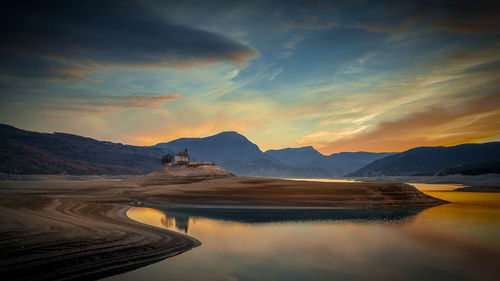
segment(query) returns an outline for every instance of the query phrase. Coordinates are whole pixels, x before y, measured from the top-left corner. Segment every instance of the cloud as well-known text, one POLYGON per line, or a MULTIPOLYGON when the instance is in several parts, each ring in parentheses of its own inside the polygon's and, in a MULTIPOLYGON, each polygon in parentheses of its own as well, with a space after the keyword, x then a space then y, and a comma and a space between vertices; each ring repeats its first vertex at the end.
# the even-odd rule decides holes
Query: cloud
POLYGON ((468 54, 458 54, 454 55, 446 56, 446 58, 453 59, 468 59, 472 58, 472 55, 468 54))
POLYGON ((361 150, 370 151, 402 151, 416 146, 433 145, 454 145, 466 142, 475 142, 494 137, 500 135, 500 128, 498 122, 500 118, 500 93, 495 93, 490 95, 463 99, 460 103, 448 108, 441 105, 434 105, 412 113, 393 121, 380 122, 374 130, 362 131, 358 134, 329 142, 318 143, 317 146, 323 151, 333 152, 342 151, 357 151, 361 150))
POLYGON ((354 26, 375 32, 390 33, 400 33, 423 29, 437 30, 442 29, 455 33, 474 33, 478 34, 495 33, 500 33, 500 19, 498 15, 500 12, 500 4, 493 1, 481 0, 472 2, 466 1, 404 1, 399 3, 391 2, 380 2, 380 20, 365 21, 359 22, 354 26), (400 18, 401 13, 407 17, 400 18))
MULTIPOLYGON (((179 100, 176 104, 169 105, 169 101, 175 100, 179 96, 173 95, 172 99, 150 98, 141 97, 117 98, 110 97, 97 100, 77 100, 74 104, 68 99, 60 104, 39 104, 43 108, 41 122, 42 131, 60 131, 89 136, 102 140, 109 140, 138 145, 151 145, 161 142, 169 141, 181 137, 201 137, 218 133, 222 131, 235 130, 244 133, 251 128, 259 128, 261 124, 267 122, 259 116, 261 109, 269 105, 263 102, 249 101, 245 103, 228 101, 218 104, 212 104, 203 99, 196 98, 179 100), (189 110, 189 108, 196 108, 196 110, 189 110), (167 104, 163 105, 166 99, 167 104)), ((31 124, 19 127, 29 128, 31 124)))
POLYGON ((275 79, 284 69, 284 67, 281 67, 279 68, 273 72, 271 76, 268 80, 269 81, 271 81, 275 79))
POLYGON ((304 15, 296 20, 282 23, 281 26, 284 30, 326 30, 334 28, 340 26, 337 22, 331 19, 326 18, 326 19, 321 18, 318 16, 304 15))
POLYGON ((182 68, 224 62, 228 62, 242 66, 251 58, 258 54, 256 50, 244 44, 235 41, 218 34, 172 23, 160 15, 133 1, 122 1, 118 4, 112 1, 91 1, 79 2, 55 1, 31 3, 27 2, 11 1, 3 7, 2 21, 3 25, 3 41, 0 47, 0 74, 4 76, 24 78, 35 78, 58 82, 68 82, 92 79, 92 74, 120 67, 141 69, 152 68, 182 68))
POLYGON ((157 107, 164 103, 170 101, 183 99, 178 94, 170 94, 166 96, 142 96, 120 97, 99 97, 83 103, 84 104, 90 107, 103 108, 152 108, 157 107))
POLYGON ((153 109, 158 108, 166 102, 183 99, 176 93, 163 96, 151 96, 152 95, 158 95, 158 93, 149 93, 150 96, 141 96, 115 97, 90 97, 80 98, 76 97, 68 98, 61 97, 47 101, 39 103, 39 111, 53 119, 59 117, 65 119, 73 115, 85 115, 91 113, 105 113, 113 109, 153 109))

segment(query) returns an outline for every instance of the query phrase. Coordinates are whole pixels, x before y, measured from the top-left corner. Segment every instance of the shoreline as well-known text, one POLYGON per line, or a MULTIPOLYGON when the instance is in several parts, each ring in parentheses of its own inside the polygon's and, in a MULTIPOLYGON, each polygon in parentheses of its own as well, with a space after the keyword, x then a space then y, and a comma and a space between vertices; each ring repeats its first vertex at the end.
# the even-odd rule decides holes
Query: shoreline
POLYGON ((403 207, 428 207, 443 204, 447 202, 424 194, 409 185, 385 183, 328 183, 260 178, 235 177, 199 178, 166 177, 162 175, 151 175, 120 180, 93 179, 86 181, 61 180, 54 177, 37 181, 0 181, 0 233, 3 239, 0 243, 0 274, 15 277, 11 280, 34 279, 42 280, 65 279, 95 279, 121 273, 174 256, 202 244, 195 238, 179 233, 150 226, 129 218, 126 213, 130 207, 138 207, 134 203, 141 202, 142 206, 154 205, 183 206, 193 205, 207 208, 236 206, 240 208, 273 209, 277 210, 290 209, 298 210, 309 209, 365 209, 369 207, 389 207, 395 209, 403 207))
POLYGON ((346 180, 355 180, 363 182, 391 182, 406 183, 410 182, 414 183, 437 184, 458 184, 464 186, 457 188, 453 191, 464 192, 489 192, 491 193, 500 192, 500 174, 485 174, 483 175, 474 175, 476 176, 463 175, 430 176, 385 176, 363 177, 354 177, 346 178, 346 180))
MULTIPOLYGON (((125 214, 130 206, 111 204, 98 204, 87 202, 80 202, 65 198, 61 200, 56 198, 38 198, 34 200, 25 200, 23 205, 13 208, 0 206, 2 225, 0 229, 2 233, 0 267, 0 275, 9 276, 9 280, 66 280, 97 279, 129 271, 182 253, 200 245, 199 241, 192 237, 172 231, 156 228, 131 219, 125 214)), ((20 204, 19 199, 15 204, 20 204)))

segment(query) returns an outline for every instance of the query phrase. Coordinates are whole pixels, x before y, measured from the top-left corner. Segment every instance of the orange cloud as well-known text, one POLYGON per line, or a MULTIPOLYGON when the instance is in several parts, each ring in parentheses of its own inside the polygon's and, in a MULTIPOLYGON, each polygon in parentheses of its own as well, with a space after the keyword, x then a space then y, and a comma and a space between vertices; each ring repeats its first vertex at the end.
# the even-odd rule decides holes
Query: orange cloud
POLYGON ((472 55, 468 54, 458 54, 454 55, 446 56, 446 58, 453 59, 468 59, 472 58, 472 55))
POLYGON ((97 99, 97 101, 91 103, 87 106, 94 106, 104 108, 151 108, 156 107, 166 102, 176 100, 183 99, 176 93, 165 96, 154 97, 146 96, 118 97, 106 97, 97 99))
POLYGON ((59 83, 88 81, 93 82, 102 82, 99 80, 92 80, 88 77, 93 74, 103 74, 112 69, 126 69, 143 70, 166 69, 174 69, 183 70, 226 62, 241 68, 245 68, 249 60, 259 55, 258 51, 250 47, 243 48, 245 49, 229 52, 211 57, 210 56, 189 58, 184 57, 181 59, 173 57, 171 58, 167 57, 160 61, 150 62, 118 62, 100 61, 87 59, 83 59, 79 61, 75 59, 69 59, 59 56, 44 56, 43 59, 54 64, 54 65, 47 70, 47 77, 43 76, 41 79, 48 82, 59 83))
POLYGON ((477 142, 500 135, 500 92, 491 95, 467 99, 458 105, 448 108, 439 105, 426 108, 408 115, 398 120, 381 122, 374 130, 359 133, 351 137, 346 137, 330 142, 310 143, 326 154, 344 151, 358 151, 362 150, 378 152, 389 151, 403 151, 418 146, 454 145, 466 142, 477 142))
POLYGON ((79 98, 60 98, 53 102, 40 104, 43 108, 37 111, 45 115, 45 118, 52 120, 59 118, 66 119, 69 117, 80 116, 84 116, 90 113, 106 113, 110 110, 115 109, 151 109, 158 108, 166 102, 183 99, 178 93, 173 93, 166 96, 141 96, 119 97, 101 97, 79 98))

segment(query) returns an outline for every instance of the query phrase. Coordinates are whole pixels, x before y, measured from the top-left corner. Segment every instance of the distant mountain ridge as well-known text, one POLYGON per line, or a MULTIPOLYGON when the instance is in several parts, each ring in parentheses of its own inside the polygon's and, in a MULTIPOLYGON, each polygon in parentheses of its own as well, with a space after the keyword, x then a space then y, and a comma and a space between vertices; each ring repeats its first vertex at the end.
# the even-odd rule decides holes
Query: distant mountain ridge
POLYGON ((395 153, 383 153, 361 152, 348 152, 336 153, 329 155, 323 155, 311 146, 304 146, 306 147, 279 149, 281 150, 269 150, 264 153, 283 163, 287 163, 294 166, 303 167, 314 167, 320 169, 326 169, 336 176, 342 176, 358 169, 378 159, 394 154, 395 153))
POLYGON ((346 176, 410 175, 438 175, 455 174, 474 175, 488 173, 500 173, 500 142, 480 144, 466 144, 450 147, 420 147, 397 153, 345 152, 323 155, 311 146, 263 151, 244 136, 235 132, 224 132, 204 138, 182 138, 148 147, 135 146, 96 140, 80 136, 62 133, 42 133, 26 131, 7 125, 0 124, 0 173, 15 174, 107 174, 111 175, 122 174, 145 174, 161 168, 160 159, 166 153, 174 154, 188 148, 192 161, 207 162, 214 162, 230 172, 242 176, 282 177, 287 178, 329 178, 346 176))
POLYGON ((327 156, 321 154, 312 147, 296 148, 262 152, 257 145, 251 142, 244 136, 235 132, 223 132, 206 138, 182 138, 166 143, 162 143, 149 147, 141 147, 108 142, 65 133, 42 133, 26 131, 7 125, 0 124, 0 173, 15 174, 73 174, 77 175, 108 174, 145 174, 161 168, 160 159, 166 153, 174 154, 187 148, 191 157, 191 161, 208 162, 214 162, 236 175, 296 178, 329 178, 342 176, 346 167, 351 165, 349 161, 354 162, 354 166, 358 168, 364 165, 367 160, 360 161, 349 156, 358 154, 342 154, 327 156), (346 156, 340 164, 331 159, 341 155, 346 156), (270 155, 278 154, 277 160, 270 155))
POLYGON ((358 170, 348 175, 353 177, 360 176, 378 176, 382 175, 391 176, 430 176, 435 175, 458 174, 474 175, 488 173, 500 173, 500 141, 480 144, 463 144, 455 146, 447 147, 440 146, 436 147, 418 147, 377 160, 358 170))
POLYGON ((329 156, 325 156, 310 146, 298 148, 287 148, 279 150, 269 150, 264 153, 256 145, 240 134, 230 131, 203 138, 182 138, 166 143, 160 143, 153 146, 178 151, 182 151, 187 148, 192 161, 213 162, 233 173, 238 175, 295 178, 326 178, 339 177, 360 168, 374 160, 390 155, 390 153, 376 153, 362 152, 333 154, 329 156))
POLYGON ((77 174, 81 175, 102 174, 142 174, 161 169, 161 156, 169 151, 160 148, 142 147, 114 143, 63 133, 41 133, 22 130, 8 125, 0 124, 0 172, 11 174, 77 174))

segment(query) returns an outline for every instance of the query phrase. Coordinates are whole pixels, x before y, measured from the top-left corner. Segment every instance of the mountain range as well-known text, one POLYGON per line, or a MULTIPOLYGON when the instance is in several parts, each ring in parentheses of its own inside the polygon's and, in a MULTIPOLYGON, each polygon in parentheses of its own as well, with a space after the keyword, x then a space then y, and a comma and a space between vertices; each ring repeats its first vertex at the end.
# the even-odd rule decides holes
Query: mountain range
POLYGON ((357 170, 366 165, 374 161, 388 156, 395 153, 353 152, 347 152, 335 153, 327 156, 320 153, 311 146, 304 146, 306 147, 294 148, 288 148, 277 150, 269 150, 264 153, 281 162, 298 167, 309 167, 322 168, 328 170, 329 173, 341 176, 357 170))
POLYGON ((187 148, 191 161, 216 163, 236 175, 293 178, 333 178, 347 175, 353 177, 386 175, 391 176, 435 175, 457 174, 472 175, 490 173, 500 173, 500 142, 495 142, 480 144, 466 144, 450 147, 419 147, 398 153, 346 152, 323 155, 311 146, 263 151, 244 136, 235 132, 224 132, 204 138, 183 138, 150 146, 135 146, 96 140, 80 136, 62 133, 40 133, 21 130, 11 126, 0 124, 0 173, 17 174, 145 174, 162 168, 160 158, 166 154, 174 154, 187 148))
POLYGON ((223 132, 213 136, 202 138, 182 138, 166 143, 160 143, 154 146, 175 151, 182 151, 187 148, 192 161, 207 162, 214 162, 229 171, 238 175, 295 178, 326 178, 339 177, 356 170, 375 160, 391 155, 391 153, 372 153, 368 152, 340 153, 327 156, 320 153, 311 146, 296 148, 289 148, 278 150, 270 150, 263 152, 253 143, 244 136, 235 132, 223 132))
POLYGON ((377 176, 381 175, 392 176, 426 176, 455 174, 474 175, 490 173, 500 173, 500 141, 480 144, 465 144, 448 147, 418 147, 377 160, 354 172, 347 175, 352 177, 367 176, 377 176))

